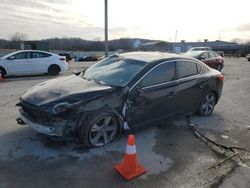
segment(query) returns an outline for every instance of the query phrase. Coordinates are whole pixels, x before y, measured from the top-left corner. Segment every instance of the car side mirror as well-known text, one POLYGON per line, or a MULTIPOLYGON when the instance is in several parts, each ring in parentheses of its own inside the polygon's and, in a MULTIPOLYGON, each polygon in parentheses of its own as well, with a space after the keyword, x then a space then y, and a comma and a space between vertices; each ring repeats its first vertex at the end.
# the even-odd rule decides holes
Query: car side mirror
POLYGON ((207 58, 203 57, 199 57, 199 60, 205 60, 207 58))
POLYGON ((15 56, 11 56, 7 59, 10 60, 16 59, 15 56))
POLYGON ((136 89, 140 96, 141 93, 144 93, 144 91, 141 87, 137 87, 136 89))
POLYGON ((143 89, 142 89, 139 87, 136 88, 132 91, 130 92, 128 96, 130 97, 127 97, 131 100, 132 100, 140 96, 142 92, 143 93, 144 92, 143 89))

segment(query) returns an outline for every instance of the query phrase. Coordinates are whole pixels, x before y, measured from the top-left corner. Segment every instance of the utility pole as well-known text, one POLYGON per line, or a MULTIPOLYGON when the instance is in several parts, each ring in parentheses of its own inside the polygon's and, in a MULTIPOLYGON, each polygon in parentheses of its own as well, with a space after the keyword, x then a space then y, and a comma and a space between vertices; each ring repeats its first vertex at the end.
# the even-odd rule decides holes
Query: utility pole
POLYGON ((175 42, 177 42, 177 31, 176 29, 175 36, 175 42))
POLYGON ((108 57, 108 0, 104 0, 105 2, 105 57, 108 57))

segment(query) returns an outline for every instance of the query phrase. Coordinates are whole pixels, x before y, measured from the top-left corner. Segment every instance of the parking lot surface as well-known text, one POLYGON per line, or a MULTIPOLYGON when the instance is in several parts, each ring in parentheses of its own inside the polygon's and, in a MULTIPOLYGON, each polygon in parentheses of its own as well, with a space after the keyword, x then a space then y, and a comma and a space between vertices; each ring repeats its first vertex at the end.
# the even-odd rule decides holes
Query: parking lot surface
MULTIPOLYGON (((204 143, 196 137, 187 125, 186 119, 182 119, 162 125, 153 125, 149 128, 135 132, 137 156, 140 162, 147 170, 147 174, 128 182, 115 172, 114 165, 122 160, 125 151, 127 139, 127 133, 123 133, 118 139, 104 147, 98 148, 85 148, 78 144, 70 142, 50 140, 41 136, 25 125, 18 125, 15 120, 18 116, 18 109, 15 105, 22 94, 25 90, 37 84, 56 77, 43 75, 30 77, 12 77, 0 82, 0 187, 76 187, 250 187, 250 168, 245 165, 239 165, 236 160, 229 160, 219 167, 206 170, 224 158, 213 151, 204 143)), ((237 59, 225 59, 225 67, 223 71, 225 77, 223 94, 213 113, 210 117, 203 117, 193 116, 192 119, 205 135, 219 143, 232 146, 238 146, 250 149, 250 76, 250 63, 244 58, 237 59)), ((92 63, 70 63, 70 69, 66 76, 88 67, 92 63)), ((246 163, 250 166, 249 155, 242 153, 246 163)))

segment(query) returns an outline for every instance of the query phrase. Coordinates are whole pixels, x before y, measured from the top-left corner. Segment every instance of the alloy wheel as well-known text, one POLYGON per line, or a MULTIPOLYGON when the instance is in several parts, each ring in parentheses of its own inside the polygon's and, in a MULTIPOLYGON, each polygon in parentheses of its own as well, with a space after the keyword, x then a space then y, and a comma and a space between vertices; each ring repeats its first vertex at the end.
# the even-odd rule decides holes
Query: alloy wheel
POLYGON ((213 93, 209 93, 204 97, 201 108, 202 112, 202 114, 206 116, 211 114, 214 108, 216 99, 214 94, 213 93))
POLYGON ((89 139, 90 143, 94 146, 101 146, 105 145, 113 140, 118 130, 118 126, 117 121, 113 118, 115 117, 107 116, 103 116, 94 123, 90 130, 89 135, 89 139))

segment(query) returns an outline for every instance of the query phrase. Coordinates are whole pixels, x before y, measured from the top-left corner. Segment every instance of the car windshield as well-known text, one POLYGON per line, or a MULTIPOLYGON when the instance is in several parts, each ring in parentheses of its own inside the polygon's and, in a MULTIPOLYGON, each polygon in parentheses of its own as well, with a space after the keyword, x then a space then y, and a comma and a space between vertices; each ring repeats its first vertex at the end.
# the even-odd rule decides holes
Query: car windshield
POLYGON ((87 69, 83 77, 84 79, 89 80, 93 80, 101 84, 113 86, 124 86, 129 82, 146 66, 147 62, 135 60, 133 59, 127 59, 121 56, 114 56, 105 59, 87 69))

